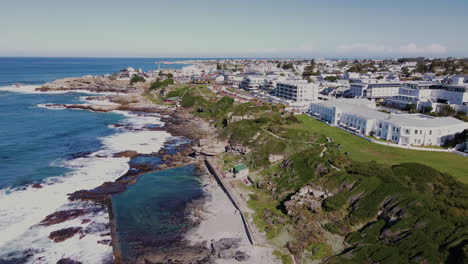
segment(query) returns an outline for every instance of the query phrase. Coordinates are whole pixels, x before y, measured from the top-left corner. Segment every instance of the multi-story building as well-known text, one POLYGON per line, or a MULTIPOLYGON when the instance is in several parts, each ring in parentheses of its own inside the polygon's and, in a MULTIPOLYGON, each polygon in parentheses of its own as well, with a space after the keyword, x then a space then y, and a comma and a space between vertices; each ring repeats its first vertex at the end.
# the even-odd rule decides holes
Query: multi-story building
POLYGON ((465 78, 461 76, 456 76, 455 80, 451 83, 429 82, 411 82, 403 83, 399 90, 398 94, 390 98, 385 99, 384 103, 389 106, 399 108, 404 108, 410 104, 414 104, 418 110, 429 106, 435 111, 439 111, 443 106, 448 105, 461 110, 465 109, 468 105, 468 84, 463 82, 465 78))
POLYGON ((443 145, 447 139, 451 139, 457 133, 459 133, 468 128, 468 123, 451 117, 436 117, 419 114, 390 114, 378 111, 374 104, 370 104, 364 101, 357 101, 354 99, 343 99, 339 100, 332 100, 316 103, 312 103, 309 111, 312 115, 333 125, 345 128, 358 134, 370 136, 389 141, 396 144, 405 145, 443 145))
POLYGON ((318 85, 311 83, 304 82, 298 81, 281 81, 276 83, 275 96, 287 101, 298 102, 304 102, 316 100, 318 99, 319 91, 320 89, 318 85))
POLYGON ((350 95, 353 97, 358 98, 379 99, 390 98, 398 94, 401 83, 396 82, 394 83, 354 83, 350 84, 350 95))
POLYGON ((239 85, 239 88, 249 91, 255 91, 260 89, 263 84, 265 80, 265 76, 246 76, 243 80, 239 85))

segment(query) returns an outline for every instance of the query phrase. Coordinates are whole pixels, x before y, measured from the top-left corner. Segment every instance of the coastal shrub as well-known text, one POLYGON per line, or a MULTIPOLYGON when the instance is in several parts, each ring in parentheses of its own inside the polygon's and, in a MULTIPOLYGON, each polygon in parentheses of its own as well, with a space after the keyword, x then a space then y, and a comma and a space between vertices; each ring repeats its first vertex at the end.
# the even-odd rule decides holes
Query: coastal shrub
POLYGON ((255 194, 251 194, 248 202, 247 203, 248 207, 254 211, 253 215, 252 215, 254 223, 259 230, 265 232, 268 239, 271 239, 275 237, 282 231, 284 227, 287 223, 287 218, 278 208, 279 204, 272 196, 265 192, 261 191, 257 191, 255 194))
POLYGON ((218 118, 219 118, 225 115, 232 107, 234 103, 234 99, 229 97, 223 97, 215 103, 213 104, 209 107, 209 111, 207 111, 207 117, 218 118))
POLYGON ((276 249, 276 250, 273 251, 273 255, 284 264, 294 264, 294 262, 291 256, 287 254, 284 254, 280 251, 276 249))
POLYGON ((172 84, 174 84, 174 80, 169 78, 162 81, 157 80, 151 84, 150 89, 151 90, 157 90, 161 88, 166 87, 172 84))
POLYGON ((195 112, 198 112, 198 115, 205 112, 207 106, 211 105, 210 104, 207 100, 200 96, 195 96, 188 93, 182 97, 181 104, 181 106, 185 108, 192 108, 192 107, 196 108, 195 112))
POLYGON ((332 254, 332 250, 330 246, 327 244, 323 242, 318 242, 320 243, 313 243, 308 246, 307 249, 311 254, 311 259, 314 260, 322 259, 332 254))
POLYGON ((281 173, 281 177, 277 177, 272 179, 276 186, 275 196, 281 199, 287 195, 295 192, 303 186, 316 178, 316 166, 321 163, 326 164, 324 159, 319 157, 320 150, 316 146, 303 151, 299 152, 289 157, 289 159, 283 161, 282 166, 283 170, 281 173))
POLYGON ((344 192, 340 193, 339 193, 324 200, 323 206, 326 211, 335 211, 340 209, 345 205, 346 201, 346 197, 344 192))
POLYGON ((133 85, 135 83, 141 82, 145 82, 147 80, 144 77, 140 76, 133 76, 130 80, 130 84, 133 85))

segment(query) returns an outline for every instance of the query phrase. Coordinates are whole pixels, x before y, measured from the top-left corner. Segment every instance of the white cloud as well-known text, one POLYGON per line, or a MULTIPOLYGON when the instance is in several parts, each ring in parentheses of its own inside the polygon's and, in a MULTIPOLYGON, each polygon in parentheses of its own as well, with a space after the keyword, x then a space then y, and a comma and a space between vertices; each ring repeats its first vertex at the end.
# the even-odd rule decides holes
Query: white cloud
POLYGON ((390 52, 393 50, 383 45, 374 44, 356 43, 355 44, 349 45, 342 45, 338 47, 338 50, 344 52, 357 51, 361 51, 373 53, 382 52, 390 52))
POLYGON ((379 53, 393 54, 398 53, 408 53, 413 54, 417 53, 424 54, 429 54, 446 53, 448 49, 444 46, 438 43, 434 43, 424 47, 418 47, 415 43, 411 43, 404 45, 402 45, 397 48, 387 46, 378 44, 366 43, 357 43, 349 45, 342 45, 337 48, 338 52, 342 52, 379 53))
POLYGON ((419 47, 414 43, 408 43, 410 44, 400 46, 399 49, 400 52, 409 53, 446 53, 448 49, 444 46, 440 44, 434 43, 429 45, 425 47, 419 47))

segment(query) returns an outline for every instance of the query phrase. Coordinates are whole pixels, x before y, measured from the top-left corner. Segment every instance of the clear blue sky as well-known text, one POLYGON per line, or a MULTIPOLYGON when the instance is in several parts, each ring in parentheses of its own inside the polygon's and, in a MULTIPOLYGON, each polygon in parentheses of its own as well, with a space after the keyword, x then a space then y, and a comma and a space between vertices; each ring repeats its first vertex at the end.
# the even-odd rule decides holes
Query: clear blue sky
POLYGON ((389 57, 412 56, 445 57, 449 56, 468 57, 468 0, 386 0, 292 0, 288 1, 266 0, 237 0, 233 1, 195 0, 31 0, 12 0, 0 2, 0 56, 65 56, 88 57, 389 57))

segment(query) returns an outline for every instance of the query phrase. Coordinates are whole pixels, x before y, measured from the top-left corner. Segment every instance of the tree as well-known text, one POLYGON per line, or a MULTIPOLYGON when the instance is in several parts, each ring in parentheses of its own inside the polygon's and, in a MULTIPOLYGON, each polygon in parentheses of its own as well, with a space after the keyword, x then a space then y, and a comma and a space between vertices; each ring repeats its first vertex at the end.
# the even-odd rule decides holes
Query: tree
POLYGON ((324 80, 332 82, 334 82, 338 80, 338 77, 336 76, 328 76, 324 78, 324 80))
POLYGON ((422 112, 425 113, 431 113, 433 111, 433 107, 429 106, 425 106, 427 107, 423 107, 422 112))
POLYGON ((219 61, 218 60, 216 67, 217 70, 222 70, 222 67, 219 61))
POLYGON ((163 81, 156 80, 156 81, 151 84, 150 89, 151 90, 156 90, 160 88, 165 87, 169 85, 174 84, 174 80, 169 78, 163 81))
POLYGON ((440 111, 440 115, 445 116, 455 116, 457 112, 456 110, 449 105, 446 105, 442 107, 440 111))
POLYGON ((410 104, 408 104, 405 109, 406 111, 411 112, 415 112, 416 110, 416 105, 412 103, 410 104))
POLYGON ((144 77, 136 75, 137 76, 133 76, 130 80, 130 84, 133 85, 135 83, 141 82, 145 82, 147 80, 144 77))

